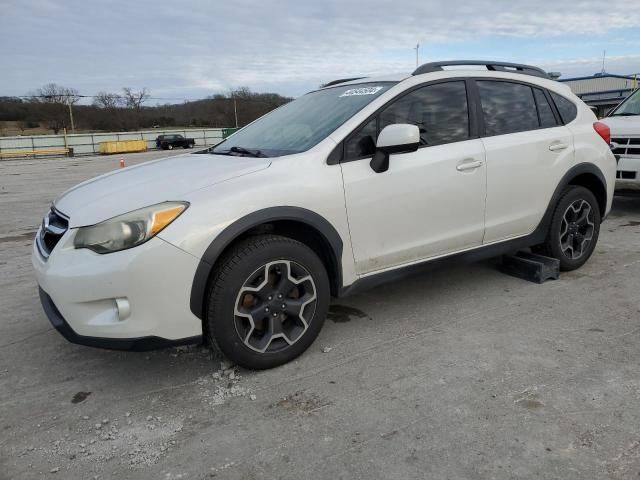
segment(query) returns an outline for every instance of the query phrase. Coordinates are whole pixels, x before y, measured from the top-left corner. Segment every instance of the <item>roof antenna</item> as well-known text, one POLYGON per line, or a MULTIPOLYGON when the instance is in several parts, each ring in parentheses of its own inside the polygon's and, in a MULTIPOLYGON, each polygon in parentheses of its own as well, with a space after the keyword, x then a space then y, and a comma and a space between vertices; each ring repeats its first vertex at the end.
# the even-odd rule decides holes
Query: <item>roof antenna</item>
POLYGON ((419 47, 420 47, 419 43, 417 43, 415 48, 413 49, 416 50, 416 69, 419 65, 419 47))
POLYGON ((603 53, 602 63, 602 67, 601 74, 604 75, 606 73, 605 68, 606 50, 604 50, 603 53))

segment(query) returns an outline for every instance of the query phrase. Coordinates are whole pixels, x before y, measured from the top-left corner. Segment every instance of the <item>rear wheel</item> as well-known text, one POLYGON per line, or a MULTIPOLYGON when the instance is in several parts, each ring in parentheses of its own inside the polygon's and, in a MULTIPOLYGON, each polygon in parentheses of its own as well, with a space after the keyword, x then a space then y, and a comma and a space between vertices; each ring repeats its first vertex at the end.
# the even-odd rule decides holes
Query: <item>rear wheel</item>
POLYGON ((250 369, 267 369, 283 364, 295 358, 305 351, 316 338, 324 322, 329 302, 329 282, 325 268, 318 256, 308 246, 289 238, 273 235, 261 235, 245 239, 223 257, 212 279, 209 292, 205 330, 209 341, 218 345, 221 351, 237 364, 250 369))
POLYGON ((172 150, 174 148, 172 144, 168 144, 167 147, 167 149, 172 150))
POLYGON ((581 267, 591 256, 596 246, 599 235, 601 217, 598 203, 592 192, 584 187, 578 186, 570 186, 565 192, 558 203, 554 212, 548 234, 545 243, 539 246, 539 252, 559 260, 561 270, 568 271, 581 267))

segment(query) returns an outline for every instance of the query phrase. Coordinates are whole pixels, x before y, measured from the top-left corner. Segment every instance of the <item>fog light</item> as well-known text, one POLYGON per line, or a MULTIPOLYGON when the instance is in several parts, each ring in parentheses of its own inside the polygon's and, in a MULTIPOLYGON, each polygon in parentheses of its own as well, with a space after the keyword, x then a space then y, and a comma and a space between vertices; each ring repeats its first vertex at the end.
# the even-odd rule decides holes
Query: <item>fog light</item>
POLYGON ((131 311, 130 304, 127 298, 116 298, 115 301, 117 312, 118 320, 122 321, 126 320, 130 315, 131 311))

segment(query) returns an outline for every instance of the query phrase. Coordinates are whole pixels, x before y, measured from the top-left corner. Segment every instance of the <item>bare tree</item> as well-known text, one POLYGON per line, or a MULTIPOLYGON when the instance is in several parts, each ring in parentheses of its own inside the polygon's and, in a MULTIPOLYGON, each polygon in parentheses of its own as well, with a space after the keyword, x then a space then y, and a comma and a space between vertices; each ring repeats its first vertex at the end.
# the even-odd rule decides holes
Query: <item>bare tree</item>
POLYGON ((76 89, 61 86, 54 83, 50 83, 38 89, 29 95, 32 102, 60 104, 69 104, 73 105, 79 101, 81 97, 76 89))
POLYGON ((139 91, 135 91, 128 87, 123 87, 123 99, 126 106, 133 109, 137 110, 141 109, 144 102, 148 100, 150 93, 146 87, 139 91))
POLYGON ((72 105, 78 103, 81 97, 76 89, 71 88, 58 85, 54 83, 50 83, 29 94, 31 102, 35 103, 46 104, 51 108, 47 115, 49 126, 56 134, 62 129, 69 125, 71 126, 71 132, 75 131, 72 108, 72 105), (67 124, 67 114, 69 122, 67 124))
POLYGON ((103 91, 101 91, 96 94, 94 98, 93 105, 100 108, 110 109, 114 109, 119 106, 123 103, 123 99, 120 95, 103 91))

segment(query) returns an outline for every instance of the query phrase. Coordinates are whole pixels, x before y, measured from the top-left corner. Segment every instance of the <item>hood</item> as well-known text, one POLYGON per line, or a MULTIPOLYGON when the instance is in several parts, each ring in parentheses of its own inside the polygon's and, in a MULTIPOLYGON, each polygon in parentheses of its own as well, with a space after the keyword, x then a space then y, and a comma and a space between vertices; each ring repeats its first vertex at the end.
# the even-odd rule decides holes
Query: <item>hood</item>
POLYGON ((614 116, 610 117, 606 117, 598 121, 606 124, 610 128, 612 137, 625 136, 636 136, 640 137, 640 116, 614 116))
POLYGON ((175 201, 186 200, 185 195, 196 190, 206 187, 240 176, 268 168, 271 163, 270 159, 206 154, 186 154, 153 161, 113 171, 80 184, 63 193, 54 203, 56 209, 70 218, 70 228, 94 224, 127 212, 165 201, 175 201))

